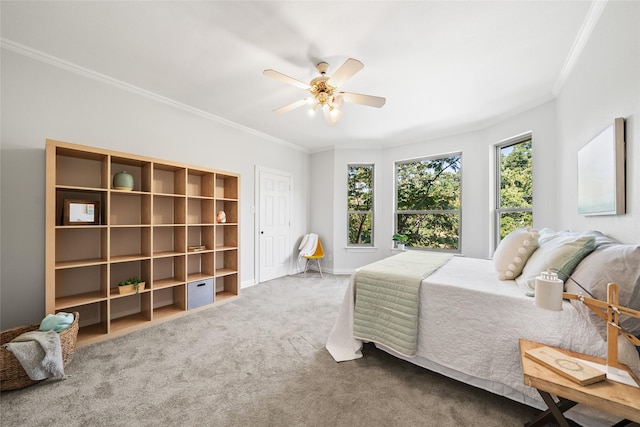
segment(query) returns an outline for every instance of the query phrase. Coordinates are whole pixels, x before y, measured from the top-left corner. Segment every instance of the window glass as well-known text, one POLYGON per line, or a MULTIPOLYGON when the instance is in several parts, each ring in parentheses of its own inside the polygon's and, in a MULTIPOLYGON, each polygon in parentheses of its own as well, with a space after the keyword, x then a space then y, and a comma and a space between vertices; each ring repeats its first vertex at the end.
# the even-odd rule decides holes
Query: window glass
POLYGON ((420 159, 396 163, 396 233, 406 235, 408 239, 407 245, 416 248, 435 249, 455 251, 460 251, 461 180, 461 167, 462 155, 457 154, 420 159))
POLYGON ((532 226, 533 222, 532 211, 533 206, 532 189, 532 140, 530 134, 527 137, 498 146, 496 150, 497 154, 498 175, 496 193, 497 193, 496 220, 497 239, 496 244, 512 231, 522 226, 532 226))
POLYGON ((347 204, 348 202, 348 245, 362 245, 369 246, 373 245, 373 211, 374 207, 373 200, 374 195, 373 186, 374 167, 371 163, 364 165, 348 165, 347 204))

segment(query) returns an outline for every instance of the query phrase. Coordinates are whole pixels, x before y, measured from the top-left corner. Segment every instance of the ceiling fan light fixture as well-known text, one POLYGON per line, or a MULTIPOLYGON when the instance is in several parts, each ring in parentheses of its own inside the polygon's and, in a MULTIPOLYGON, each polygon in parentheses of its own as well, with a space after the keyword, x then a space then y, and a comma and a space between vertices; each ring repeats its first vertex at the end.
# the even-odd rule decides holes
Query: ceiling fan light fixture
POLYGON ((319 77, 315 78, 311 81, 310 86, 308 90, 316 101, 321 105, 325 105, 330 104, 333 98, 336 88, 326 83, 329 78, 323 75, 319 77))

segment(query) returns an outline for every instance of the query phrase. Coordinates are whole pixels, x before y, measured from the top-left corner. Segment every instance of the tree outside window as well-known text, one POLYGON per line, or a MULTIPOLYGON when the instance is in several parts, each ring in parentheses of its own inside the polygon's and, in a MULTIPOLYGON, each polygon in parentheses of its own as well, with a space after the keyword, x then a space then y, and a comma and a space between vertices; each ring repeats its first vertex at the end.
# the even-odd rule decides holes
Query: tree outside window
POLYGON ((374 165, 370 164, 361 164, 357 165, 348 165, 348 182, 347 186, 348 216, 348 245, 373 246, 373 211, 374 207, 373 200, 373 187, 374 165))
POLYGON ((515 142, 509 142, 496 147, 498 169, 496 219, 497 243, 508 234, 519 227, 532 226, 533 222, 532 211, 532 138, 528 134, 525 138, 521 138, 515 142))
POLYGON ((416 248, 433 249, 459 252, 460 248, 461 183, 461 153, 443 156, 420 159, 396 163, 396 233, 408 235, 408 246, 416 248))

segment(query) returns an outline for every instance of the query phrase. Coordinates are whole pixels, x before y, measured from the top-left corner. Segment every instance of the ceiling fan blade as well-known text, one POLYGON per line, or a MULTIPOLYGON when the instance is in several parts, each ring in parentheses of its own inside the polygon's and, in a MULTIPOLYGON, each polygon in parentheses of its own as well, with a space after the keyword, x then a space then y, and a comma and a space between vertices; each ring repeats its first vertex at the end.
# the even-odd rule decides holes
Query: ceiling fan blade
POLYGON ((349 58, 337 69, 329 79, 326 83, 334 87, 338 87, 340 86, 364 67, 363 63, 353 58, 349 58))
POLYGON ((342 112, 336 108, 331 109, 328 105, 324 105, 326 106, 323 106, 323 111, 325 120, 329 126, 333 126, 334 125, 339 121, 342 116, 342 112))
POLYGON ((345 92, 339 92, 343 96, 344 102, 357 104, 379 108, 385 105, 386 99, 382 97, 345 92))
POLYGON ((263 71, 264 75, 272 78, 292 85, 306 90, 310 88, 309 84, 303 82, 294 78, 288 76, 272 69, 268 69, 263 71))
POLYGON ((278 113, 284 113, 300 107, 304 105, 308 104, 308 99, 306 98, 284 106, 277 109, 273 110, 273 112, 278 113))
POLYGON ((343 93, 338 93, 338 94, 334 96, 334 101, 333 99, 332 106, 336 109, 340 109, 343 107, 344 103, 344 98, 342 94, 343 93))

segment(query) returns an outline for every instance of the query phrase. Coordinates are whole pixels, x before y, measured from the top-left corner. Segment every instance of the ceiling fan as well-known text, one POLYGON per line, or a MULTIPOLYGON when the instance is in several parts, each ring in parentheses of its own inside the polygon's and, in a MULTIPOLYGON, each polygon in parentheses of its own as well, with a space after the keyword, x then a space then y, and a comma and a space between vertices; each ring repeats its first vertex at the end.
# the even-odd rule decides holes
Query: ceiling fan
POLYGON ((311 96, 292 103, 274 110, 277 113, 284 113, 305 105, 311 104, 314 111, 321 107, 326 121, 330 125, 334 125, 342 116, 341 108, 345 102, 380 108, 384 105, 386 100, 382 97, 339 91, 339 87, 364 67, 363 63, 350 57, 338 68, 332 76, 326 75, 329 65, 326 61, 318 63, 316 68, 321 75, 306 83, 271 69, 263 70, 264 75, 301 88, 307 90, 311 96))

